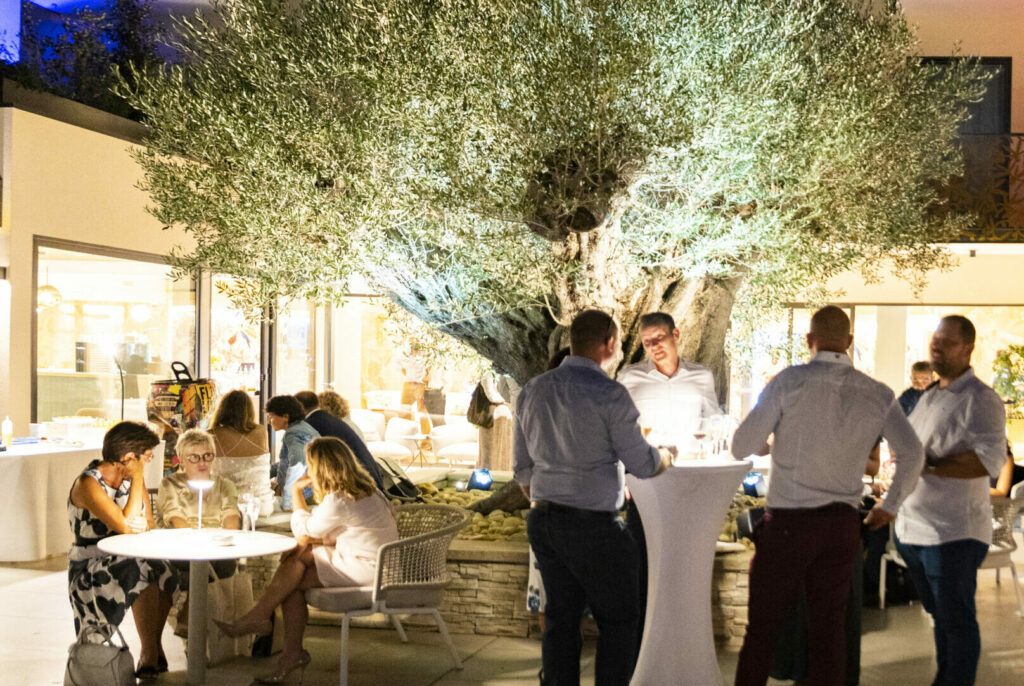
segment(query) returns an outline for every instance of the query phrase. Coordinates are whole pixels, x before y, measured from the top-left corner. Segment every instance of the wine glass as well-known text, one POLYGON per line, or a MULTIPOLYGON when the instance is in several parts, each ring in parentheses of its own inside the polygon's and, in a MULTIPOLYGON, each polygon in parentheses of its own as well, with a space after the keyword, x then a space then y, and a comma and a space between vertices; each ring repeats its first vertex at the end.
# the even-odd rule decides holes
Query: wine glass
POLYGON ((239 494, 237 504, 242 520, 242 530, 245 531, 249 529, 248 508, 248 504, 254 497, 252 493, 247 492, 239 494))
POLYGON ((695 424, 693 430, 693 437, 696 442, 696 455, 697 459, 701 460, 706 458, 707 444, 706 440, 711 430, 710 421, 705 418, 700 418, 695 424))
POLYGON ((252 533, 256 531, 257 520, 260 512, 260 501, 255 495, 251 495, 245 505, 252 533))

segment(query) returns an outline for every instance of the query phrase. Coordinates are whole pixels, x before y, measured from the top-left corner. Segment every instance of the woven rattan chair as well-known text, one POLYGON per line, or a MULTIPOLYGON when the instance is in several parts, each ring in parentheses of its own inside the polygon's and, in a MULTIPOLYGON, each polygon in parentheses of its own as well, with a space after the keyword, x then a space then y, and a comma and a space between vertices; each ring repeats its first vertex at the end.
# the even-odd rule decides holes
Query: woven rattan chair
POLYGON ((993 538, 987 554, 979 569, 996 569, 998 584, 1000 568, 1005 567, 1009 568, 1020 616, 1024 617, 1024 605, 1022 601, 1016 569, 1011 554, 1016 550, 1017 545, 1013 535, 1013 526, 1024 502, 1024 495, 1018 495, 1014 498, 1002 497, 992 497, 993 521, 993 538))
POLYGON ((447 551, 455 535, 469 521, 469 513, 459 508, 434 505, 405 505, 395 511, 400 540, 382 546, 378 552, 376 580, 373 586, 354 588, 330 588, 312 589, 306 592, 307 603, 320 610, 333 613, 342 613, 339 685, 346 686, 348 673, 348 639, 350 618, 381 613, 389 615, 402 643, 408 640, 399 618, 400 615, 427 614, 432 616, 451 654, 455 667, 461 669, 462 664, 438 608, 445 588, 451 580, 446 564, 447 551))

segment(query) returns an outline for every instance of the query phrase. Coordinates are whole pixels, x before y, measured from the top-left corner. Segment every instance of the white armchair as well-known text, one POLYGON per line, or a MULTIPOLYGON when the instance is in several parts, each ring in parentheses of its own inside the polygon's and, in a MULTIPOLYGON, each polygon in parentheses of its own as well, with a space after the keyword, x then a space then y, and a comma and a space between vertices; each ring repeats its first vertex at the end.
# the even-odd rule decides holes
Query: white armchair
POLYGON ((467 422, 455 422, 455 423, 434 427, 430 434, 432 449, 436 460, 447 460, 451 468, 456 462, 476 465, 479 455, 479 431, 477 427, 467 422))

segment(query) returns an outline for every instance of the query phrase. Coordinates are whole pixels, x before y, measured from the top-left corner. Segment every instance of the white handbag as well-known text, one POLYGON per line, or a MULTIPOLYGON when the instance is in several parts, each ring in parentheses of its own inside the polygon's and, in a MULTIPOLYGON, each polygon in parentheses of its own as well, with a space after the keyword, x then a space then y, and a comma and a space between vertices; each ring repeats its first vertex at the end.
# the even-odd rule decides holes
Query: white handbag
POLYGON ((70 646, 63 686, 134 686, 136 682, 133 657, 118 627, 110 624, 86 624, 80 631, 75 643, 70 646), (114 634, 120 639, 120 646, 113 641, 114 634))
POLYGON ((249 636, 237 638, 228 637, 215 626, 213 619, 230 622, 251 609, 254 603, 254 598, 251 577, 247 572, 238 571, 234 575, 211 582, 208 587, 207 614, 207 645, 209 664, 215 665, 237 655, 249 655, 253 638, 249 636))

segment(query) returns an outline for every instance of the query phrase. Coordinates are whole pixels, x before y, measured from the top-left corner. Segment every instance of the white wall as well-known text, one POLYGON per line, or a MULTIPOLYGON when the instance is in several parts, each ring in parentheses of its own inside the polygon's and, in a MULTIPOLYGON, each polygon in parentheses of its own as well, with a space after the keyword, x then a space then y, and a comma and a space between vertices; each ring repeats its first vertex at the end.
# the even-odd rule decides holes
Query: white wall
POLYGON ((187 242, 182 232, 166 230, 145 210, 149 197, 136 187, 142 178, 141 171, 128 152, 132 144, 113 137, 10 107, 0 109, 0 134, 3 211, 0 238, 0 265, 7 264, 10 289, 10 325, 0 333, 0 373, 6 366, 9 372, 0 377, 0 415, 11 415, 17 435, 27 435, 30 415, 33 241, 35 235, 155 254, 166 254, 175 244, 187 242))

